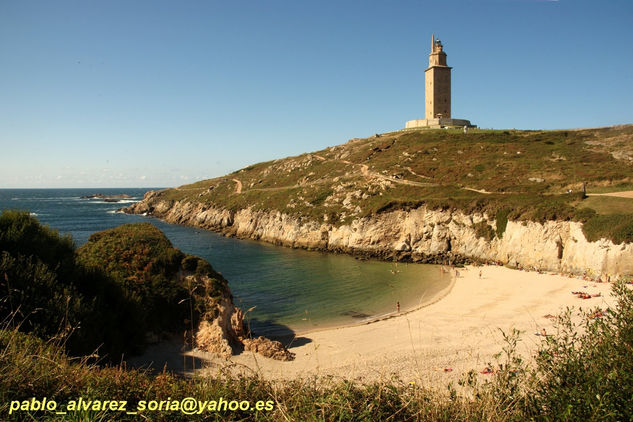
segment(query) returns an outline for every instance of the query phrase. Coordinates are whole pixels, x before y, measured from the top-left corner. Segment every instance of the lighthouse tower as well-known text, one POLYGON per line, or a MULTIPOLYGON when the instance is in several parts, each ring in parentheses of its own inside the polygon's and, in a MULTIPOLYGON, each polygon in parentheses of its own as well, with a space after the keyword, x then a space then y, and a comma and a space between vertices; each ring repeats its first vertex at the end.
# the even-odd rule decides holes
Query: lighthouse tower
POLYGON ((425 71, 425 116, 426 120, 438 118, 451 118, 451 67, 447 66, 447 56, 443 49, 441 41, 432 36, 431 51, 429 58, 429 66, 425 71))
POLYGON ((473 127, 469 120, 461 119, 453 119, 451 116, 451 68, 447 64, 447 56, 443 49, 443 46, 440 40, 435 38, 434 33, 432 36, 431 49, 429 56, 429 66, 425 71, 425 119, 406 121, 406 128, 429 128, 462 127, 466 126, 473 127))

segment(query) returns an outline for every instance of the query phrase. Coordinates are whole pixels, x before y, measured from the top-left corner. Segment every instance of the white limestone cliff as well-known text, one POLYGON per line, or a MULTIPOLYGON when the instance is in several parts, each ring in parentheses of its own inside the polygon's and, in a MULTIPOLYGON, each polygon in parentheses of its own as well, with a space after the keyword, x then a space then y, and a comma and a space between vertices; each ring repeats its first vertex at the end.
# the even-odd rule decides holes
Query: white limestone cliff
POLYGON ((524 222, 509 221, 502 236, 487 240, 477 236, 474 224, 484 221, 494 227, 496 222, 484 214, 467 215, 459 211, 449 210, 430 210, 423 206, 409 211, 392 211, 354 220, 351 224, 338 226, 312 221, 306 221, 275 211, 265 211, 249 208, 232 211, 184 201, 166 201, 149 191, 144 200, 127 208, 125 212, 151 215, 173 223, 190 225, 222 232, 227 235, 264 241, 284 246, 426 262, 438 262, 459 257, 550 271, 580 274, 585 273, 591 276, 616 276, 633 274, 633 243, 617 245, 605 238, 591 243, 584 236, 581 223, 568 221, 524 222))

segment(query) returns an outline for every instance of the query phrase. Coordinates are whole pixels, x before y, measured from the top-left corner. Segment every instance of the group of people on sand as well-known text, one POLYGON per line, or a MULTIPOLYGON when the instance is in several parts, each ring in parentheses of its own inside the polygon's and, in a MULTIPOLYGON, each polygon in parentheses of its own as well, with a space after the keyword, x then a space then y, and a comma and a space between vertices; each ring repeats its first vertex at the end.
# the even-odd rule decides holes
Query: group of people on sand
POLYGON ((452 272, 453 270, 456 277, 460 277, 460 274, 458 269, 453 267, 449 265, 449 268, 446 268, 443 264, 440 268, 440 273, 444 274, 444 273, 448 274, 452 272))
MULTIPOLYGON (((591 282, 600 283, 611 283, 611 275, 609 274, 593 275, 593 271, 589 269, 584 271, 581 275, 576 275, 572 273, 559 272, 558 275, 563 276, 567 276, 570 278, 576 278, 580 280, 591 282)), ((534 271, 539 274, 543 274, 546 272, 541 269, 535 266, 529 267, 523 267, 519 264, 517 264, 517 269, 521 271, 534 271)), ((556 275, 553 272, 552 275, 556 275)))
POLYGON ((572 291, 571 293, 575 295, 579 298, 584 299, 590 299, 596 297, 600 297, 601 295, 601 293, 594 294, 590 294, 583 291, 572 291))
POLYGON ((537 336, 550 337, 551 335, 552 334, 548 334, 545 328, 542 328, 540 332, 536 332, 535 335, 537 336))
POLYGON ((611 275, 609 274, 603 274, 599 276, 594 277, 591 275, 592 271, 591 270, 587 271, 587 270, 582 273, 582 276, 577 276, 577 278, 586 281, 601 283, 605 282, 606 283, 610 283, 611 281, 611 275))
POLYGON ((517 269, 520 271, 532 272, 536 272, 539 274, 544 274, 545 272, 540 268, 536 266, 532 266, 524 267, 519 264, 517 264, 517 269))
MULTIPOLYGON (((607 274, 595 275, 591 269, 587 269, 580 275, 564 272, 559 273, 560 276, 567 276, 571 278, 577 278, 589 282, 606 283, 610 283, 612 278, 612 274, 607 274)), ((536 266, 523 266, 519 263, 515 263, 517 271, 533 271, 542 274, 547 272, 536 266)), ((459 276, 459 272, 449 260, 448 266, 448 270, 444 264, 440 269, 440 273, 448 273, 454 270, 458 278, 459 276)), ((506 265, 502 262, 493 260, 484 261, 484 265, 499 266, 506 265)), ((633 279, 628 282, 633 285, 633 279)))

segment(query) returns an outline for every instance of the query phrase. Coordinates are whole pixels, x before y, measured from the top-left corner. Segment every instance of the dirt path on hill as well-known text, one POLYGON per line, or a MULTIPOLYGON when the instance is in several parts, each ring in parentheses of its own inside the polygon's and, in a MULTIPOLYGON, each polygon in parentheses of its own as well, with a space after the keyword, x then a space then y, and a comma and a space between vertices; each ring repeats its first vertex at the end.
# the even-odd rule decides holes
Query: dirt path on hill
POLYGON ((483 194, 489 194, 494 193, 481 189, 477 189, 465 187, 464 187, 460 189, 467 190, 483 194))
MULTIPOLYGON (((394 183, 412 186, 426 187, 433 186, 437 186, 438 184, 430 182, 419 182, 397 179, 390 176, 386 176, 379 173, 370 171, 368 165, 364 164, 356 164, 346 160, 329 160, 323 157, 316 155, 312 155, 322 161, 339 161, 345 164, 355 166, 361 165, 361 173, 366 179, 373 178, 379 179, 394 183)), ((293 189, 318 184, 326 183, 326 180, 321 179, 304 183, 285 186, 262 188, 250 188, 249 191, 276 191, 288 189, 293 189)), ((235 193, 238 194, 242 193, 242 182, 237 179, 231 179, 237 184, 235 193)), ((422 177, 426 177, 415 174, 417 176, 422 177)), ((410 172, 414 174, 411 170, 409 169, 410 172)))
POLYGON ((418 177, 426 179, 431 180, 431 177, 422 175, 419 174, 414 172, 410 167, 404 167, 404 169, 408 170, 410 173, 418 177))
POLYGON ((601 193, 590 193, 586 195, 588 196, 607 196, 625 198, 633 199, 633 191, 623 191, 621 192, 601 193))
POLYGON ((372 177, 394 183, 422 187, 437 186, 437 183, 427 182, 416 182, 402 179, 398 179, 375 172, 370 171, 367 164, 360 164, 361 170, 362 175, 368 178, 372 177))
MULTIPOLYGON (((367 179, 374 178, 397 184, 412 186, 423 187, 439 186, 438 183, 430 182, 419 182, 403 179, 399 179, 369 170, 368 164, 357 164, 347 160, 333 159, 329 159, 316 154, 312 154, 313 157, 321 161, 337 161, 349 165, 356 166, 360 166, 363 177, 367 179)), ((304 183, 285 186, 262 188, 252 188, 248 190, 269 191, 276 191, 288 189, 293 189, 306 186, 325 183, 327 181, 322 179, 304 183)), ((629 198, 633 198, 633 191, 621 192, 609 194, 593 194, 600 195, 619 196, 629 198)), ((491 192, 481 189, 462 187, 463 190, 468 190, 483 194, 490 194, 497 193, 506 194, 509 192, 491 192)), ((242 193, 242 182, 237 179, 231 179, 237 183, 235 193, 238 194, 242 193)), ((432 179, 429 177, 415 173, 410 167, 403 168, 415 176, 426 179, 432 179)))
POLYGON ((236 188, 235 192, 236 194, 240 194, 242 191, 242 182, 240 180, 236 179, 232 179, 232 181, 236 182, 236 188))

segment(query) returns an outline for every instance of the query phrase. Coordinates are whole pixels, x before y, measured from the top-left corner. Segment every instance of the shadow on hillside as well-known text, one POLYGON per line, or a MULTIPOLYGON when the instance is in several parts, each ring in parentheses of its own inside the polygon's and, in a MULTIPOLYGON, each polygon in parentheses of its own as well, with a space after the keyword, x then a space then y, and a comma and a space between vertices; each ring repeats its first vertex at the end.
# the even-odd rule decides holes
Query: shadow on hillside
POLYGON ((288 349, 299 347, 312 342, 311 338, 303 337, 297 337, 296 333, 290 328, 288 326, 268 320, 263 321, 256 318, 252 318, 248 320, 248 325, 254 337, 259 336, 263 336, 280 342, 288 349))

